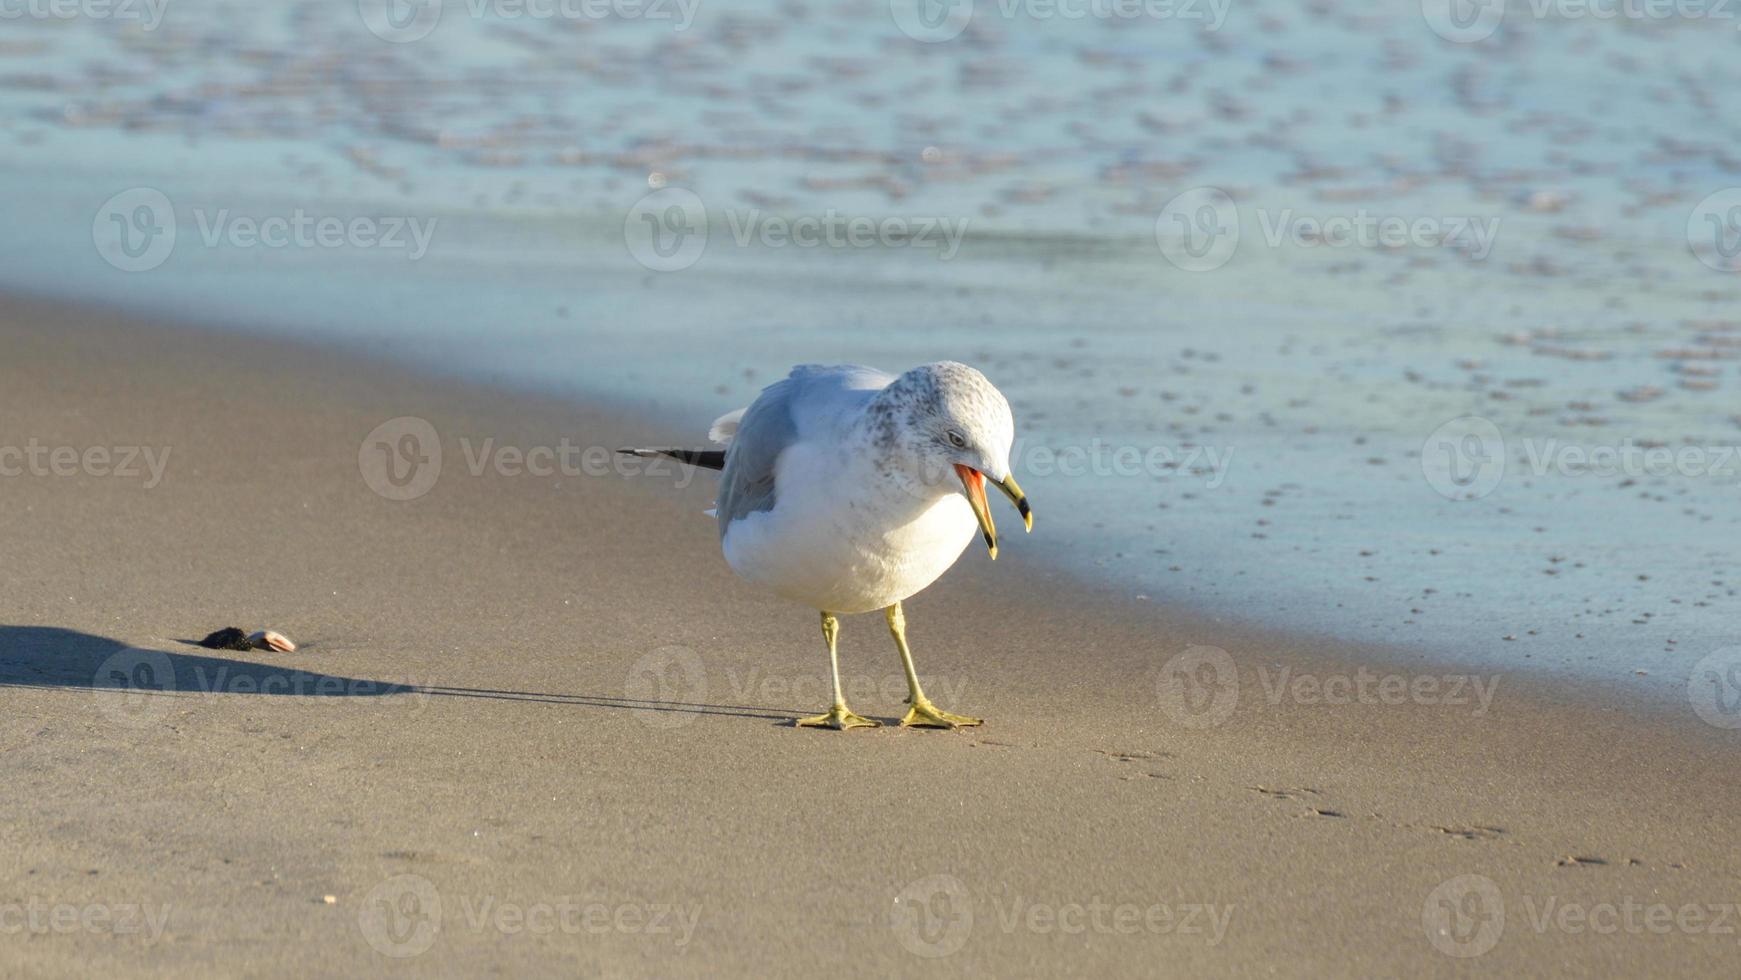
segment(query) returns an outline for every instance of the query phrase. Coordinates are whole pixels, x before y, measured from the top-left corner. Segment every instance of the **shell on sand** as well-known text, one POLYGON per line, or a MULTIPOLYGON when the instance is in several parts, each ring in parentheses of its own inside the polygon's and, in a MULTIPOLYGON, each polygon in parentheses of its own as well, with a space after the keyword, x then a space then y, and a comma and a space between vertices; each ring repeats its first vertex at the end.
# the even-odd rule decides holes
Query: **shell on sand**
POLYGON ((275 631, 266 630, 252 633, 249 638, 256 647, 287 653, 295 652, 296 646, 293 642, 283 635, 275 631))

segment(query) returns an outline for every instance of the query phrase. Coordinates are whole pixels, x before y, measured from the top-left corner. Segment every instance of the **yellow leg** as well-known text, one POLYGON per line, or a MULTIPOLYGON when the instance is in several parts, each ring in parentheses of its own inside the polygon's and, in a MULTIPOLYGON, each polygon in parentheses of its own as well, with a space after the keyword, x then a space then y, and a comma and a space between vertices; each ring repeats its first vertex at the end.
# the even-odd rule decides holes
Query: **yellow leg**
POLYGON ((799 719, 795 724, 800 727, 828 727, 841 730, 859 727, 880 727, 880 722, 859 715, 848 709, 843 696, 838 666, 837 641, 839 623, 834 614, 824 611, 821 615, 821 625, 830 655, 834 695, 833 705, 828 713, 799 719))
POLYGON ((922 692, 905 635, 905 620, 901 604, 897 602, 886 609, 885 613, 889 628, 902 657, 909 689, 910 708, 901 722, 902 727, 921 727, 952 728, 982 725, 982 719, 952 714, 936 707, 922 692))

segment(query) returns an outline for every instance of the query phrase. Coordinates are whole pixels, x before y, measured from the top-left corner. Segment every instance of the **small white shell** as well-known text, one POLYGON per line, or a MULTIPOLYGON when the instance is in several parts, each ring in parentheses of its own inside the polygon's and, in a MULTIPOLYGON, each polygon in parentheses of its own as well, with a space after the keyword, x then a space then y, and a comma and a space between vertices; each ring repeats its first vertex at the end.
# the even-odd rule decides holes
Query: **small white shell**
POLYGON ((293 642, 283 635, 274 631, 267 630, 253 633, 250 637, 251 642, 258 648, 269 649, 279 652, 288 653, 295 652, 296 646, 293 642))

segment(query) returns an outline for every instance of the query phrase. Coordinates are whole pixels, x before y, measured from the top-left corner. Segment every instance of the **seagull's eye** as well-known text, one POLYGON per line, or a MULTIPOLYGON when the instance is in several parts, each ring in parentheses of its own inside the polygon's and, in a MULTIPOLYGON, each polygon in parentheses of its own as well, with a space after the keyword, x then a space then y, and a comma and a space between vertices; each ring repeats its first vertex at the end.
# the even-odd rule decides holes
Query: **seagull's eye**
POLYGON ((949 431, 946 436, 951 445, 958 449, 965 449, 967 444, 965 439, 960 433, 953 431, 949 431))

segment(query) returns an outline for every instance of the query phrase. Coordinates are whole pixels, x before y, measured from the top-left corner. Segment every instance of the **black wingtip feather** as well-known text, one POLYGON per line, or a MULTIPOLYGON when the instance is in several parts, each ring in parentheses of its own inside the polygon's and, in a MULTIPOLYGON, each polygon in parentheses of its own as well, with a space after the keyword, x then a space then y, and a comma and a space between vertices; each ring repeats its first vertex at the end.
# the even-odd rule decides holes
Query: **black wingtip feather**
POLYGON ((696 467, 715 470, 722 470, 725 464, 725 450, 694 450, 678 448, 650 448, 644 449, 624 448, 617 450, 622 454, 640 457, 662 455, 696 467))

